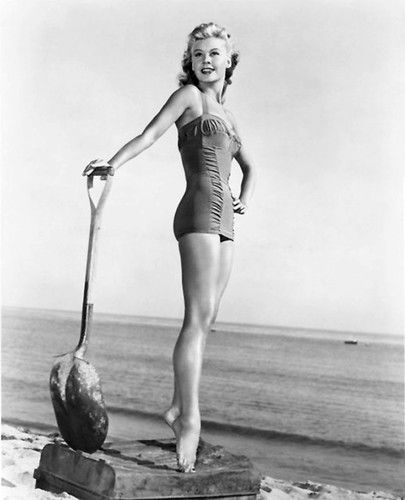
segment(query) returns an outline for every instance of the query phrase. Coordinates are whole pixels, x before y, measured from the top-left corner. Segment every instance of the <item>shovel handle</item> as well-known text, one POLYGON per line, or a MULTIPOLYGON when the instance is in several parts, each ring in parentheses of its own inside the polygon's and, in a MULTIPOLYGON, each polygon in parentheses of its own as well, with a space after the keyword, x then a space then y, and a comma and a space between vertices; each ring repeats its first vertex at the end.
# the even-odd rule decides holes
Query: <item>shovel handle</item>
POLYGON ((93 307, 92 292, 95 270, 96 255, 98 236, 99 231, 101 227, 101 216, 104 206, 112 185, 112 174, 108 174, 108 167, 103 173, 100 168, 96 170, 91 175, 87 177, 87 191, 90 204, 91 214, 91 218, 88 247, 86 269, 83 297, 82 310, 81 326, 79 342, 76 348, 76 357, 82 357, 86 351, 91 327, 93 307), (103 189, 97 194, 93 191, 94 187, 94 176, 100 176, 100 182, 105 183, 103 189))
POLYGON ((87 176, 87 191, 90 203, 91 210, 92 214, 96 215, 101 214, 105 201, 108 195, 111 188, 112 180, 112 176, 114 175, 114 171, 113 167, 98 167, 93 171, 91 175, 87 176), (101 181, 106 181, 103 190, 98 195, 98 200, 97 195, 93 193, 94 185, 94 177, 100 176, 101 181))

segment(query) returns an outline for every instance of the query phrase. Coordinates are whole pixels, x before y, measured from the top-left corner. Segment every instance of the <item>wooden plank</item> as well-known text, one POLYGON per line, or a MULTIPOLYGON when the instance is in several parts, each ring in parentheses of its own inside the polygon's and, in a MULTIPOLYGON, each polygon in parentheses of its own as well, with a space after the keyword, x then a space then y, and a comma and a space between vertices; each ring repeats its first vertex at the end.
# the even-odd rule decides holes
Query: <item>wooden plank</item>
POLYGON ((47 444, 42 451, 40 463, 33 476, 37 479, 36 487, 55 492, 65 491, 83 500, 115 499, 129 500, 200 499, 225 499, 252 500, 259 491, 261 475, 246 457, 233 455, 220 446, 214 446, 200 439, 197 455, 196 473, 185 474, 177 471, 176 454, 176 444, 174 439, 155 439, 106 444, 104 448, 93 454, 89 454, 73 451, 65 445, 57 444, 47 444))

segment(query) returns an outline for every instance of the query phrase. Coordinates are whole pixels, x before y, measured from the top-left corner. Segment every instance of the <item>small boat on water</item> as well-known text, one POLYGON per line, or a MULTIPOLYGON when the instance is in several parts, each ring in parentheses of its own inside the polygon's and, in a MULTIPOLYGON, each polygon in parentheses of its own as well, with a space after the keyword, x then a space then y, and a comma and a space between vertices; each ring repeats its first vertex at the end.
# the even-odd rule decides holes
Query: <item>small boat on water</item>
POLYGON ((358 344, 358 340, 354 339, 347 339, 349 340, 345 340, 344 343, 350 345, 356 345, 358 344))

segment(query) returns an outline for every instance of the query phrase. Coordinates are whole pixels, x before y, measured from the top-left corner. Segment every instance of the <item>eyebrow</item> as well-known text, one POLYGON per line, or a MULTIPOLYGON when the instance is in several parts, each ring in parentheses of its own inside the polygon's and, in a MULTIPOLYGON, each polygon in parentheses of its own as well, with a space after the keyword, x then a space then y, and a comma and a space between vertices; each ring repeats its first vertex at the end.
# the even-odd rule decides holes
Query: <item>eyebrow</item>
MULTIPOLYGON (((209 51, 216 50, 222 50, 218 47, 214 47, 210 49, 209 50, 209 51)), ((195 49, 194 48, 193 53, 199 52, 197 51, 203 52, 203 49, 195 49)))

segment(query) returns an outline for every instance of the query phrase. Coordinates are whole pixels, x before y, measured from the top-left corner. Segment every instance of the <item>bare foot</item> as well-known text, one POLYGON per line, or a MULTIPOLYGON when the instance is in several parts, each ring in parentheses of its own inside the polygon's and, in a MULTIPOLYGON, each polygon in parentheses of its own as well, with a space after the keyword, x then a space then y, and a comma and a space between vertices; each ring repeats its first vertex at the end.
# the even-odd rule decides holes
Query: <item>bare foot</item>
POLYGON ((177 458, 179 471, 188 473, 191 472, 195 472, 196 451, 198 446, 200 434, 200 418, 192 419, 186 419, 180 416, 173 422, 172 427, 176 435, 177 447, 177 458))
POLYGON ((172 406, 170 408, 163 413, 163 418, 167 425, 174 431, 173 426, 174 421, 179 417, 180 413, 180 411, 178 407, 172 406))

